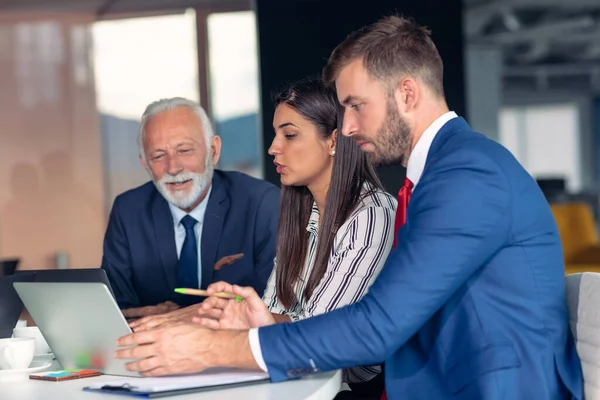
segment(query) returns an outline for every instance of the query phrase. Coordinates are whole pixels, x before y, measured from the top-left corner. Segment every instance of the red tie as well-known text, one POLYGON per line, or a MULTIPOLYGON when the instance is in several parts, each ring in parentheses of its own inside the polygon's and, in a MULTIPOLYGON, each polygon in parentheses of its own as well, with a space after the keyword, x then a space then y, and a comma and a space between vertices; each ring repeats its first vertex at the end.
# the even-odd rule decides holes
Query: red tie
POLYGON ((403 185, 399 191, 398 196, 398 203, 396 215, 395 219, 394 236, 394 249, 397 244, 396 236, 400 227, 406 222, 406 216, 408 204, 412 192, 413 184, 410 180, 406 177, 403 185))
MULTIPOLYGON (((394 248, 396 247, 397 241, 396 236, 400 227, 406 222, 406 217, 408 204, 412 192, 413 184, 410 180, 406 177, 403 185, 399 191, 398 196, 398 205, 395 219, 394 236, 394 248)), ((385 388, 380 400, 388 400, 385 388)))

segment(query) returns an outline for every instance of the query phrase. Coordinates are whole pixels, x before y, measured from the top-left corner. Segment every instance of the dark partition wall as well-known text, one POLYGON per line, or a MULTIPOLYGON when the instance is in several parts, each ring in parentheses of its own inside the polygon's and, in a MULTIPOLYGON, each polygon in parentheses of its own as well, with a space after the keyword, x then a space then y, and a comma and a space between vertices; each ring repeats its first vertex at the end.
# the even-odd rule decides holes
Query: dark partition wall
MULTIPOLYGON (((272 94, 288 82, 319 74, 333 48, 352 31, 375 21, 385 15, 396 12, 409 16, 426 25, 433 31, 433 38, 445 63, 445 88, 450 107, 461 115, 465 115, 462 31, 462 10, 460 0, 381 0, 359 1, 319 0, 256 0, 259 40, 263 144, 265 161, 265 179, 278 184, 279 180, 272 163, 272 157, 266 153, 273 138, 272 119, 273 113, 272 94)), ((398 166, 380 168, 379 173, 387 189, 395 194, 402 183, 405 173, 404 168, 398 166)))

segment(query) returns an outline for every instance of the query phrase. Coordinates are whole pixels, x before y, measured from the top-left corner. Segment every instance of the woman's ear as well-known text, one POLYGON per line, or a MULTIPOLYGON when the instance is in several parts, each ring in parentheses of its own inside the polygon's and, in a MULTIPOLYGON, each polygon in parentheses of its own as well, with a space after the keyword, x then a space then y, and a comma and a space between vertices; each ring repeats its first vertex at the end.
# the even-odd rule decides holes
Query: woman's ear
POLYGON ((337 127, 332 133, 328 141, 329 143, 329 152, 330 156, 334 156, 335 154, 337 139, 337 134, 338 132, 337 127))

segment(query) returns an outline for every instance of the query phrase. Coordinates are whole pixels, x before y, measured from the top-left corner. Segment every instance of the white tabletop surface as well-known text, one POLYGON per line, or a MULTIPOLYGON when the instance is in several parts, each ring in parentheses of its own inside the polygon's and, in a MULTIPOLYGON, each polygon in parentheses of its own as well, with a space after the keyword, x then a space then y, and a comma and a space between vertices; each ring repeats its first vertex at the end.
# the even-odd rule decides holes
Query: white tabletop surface
MULTIPOLYGON (((263 399, 310 400, 330 400, 335 397, 341 386, 341 371, 335 371, 306 377, 299 380, 288 381, 274 384, 270 383, 253 384, 240 387, 166 397, 166 399, 189 399, 214 400, 248 399, 259 400, 263 399)), ((17 380, 0 382, 0 400, 28 400, 51 399, 71 400, 88 399, 135 399, 131 396, 85 392, 81 389, 96 382, 115 381, 129 379, 124 377, 106 376, 59 382, 30 380, 27 375, 17 380)), ((54 365, 49 369, 60 369, 54 365)))

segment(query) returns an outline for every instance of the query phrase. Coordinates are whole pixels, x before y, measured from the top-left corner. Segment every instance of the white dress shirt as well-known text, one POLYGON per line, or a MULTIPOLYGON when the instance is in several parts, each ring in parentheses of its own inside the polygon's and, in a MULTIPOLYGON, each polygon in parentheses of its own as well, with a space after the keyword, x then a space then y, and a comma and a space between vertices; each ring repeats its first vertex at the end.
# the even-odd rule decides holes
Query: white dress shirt
POLYGON ((409 157, 406 175, 413 184, 413 191, 417 185, 422 175, 430 147, 435 137, 441 128, 450 120, 458 116, 455 112, 450 111, 437 118, 423 133, 417 142, 409 157))
POLYGON ((363 297, 383 266, 393 243, 393 224, 397 203, 395 198, 383 191, 375 190, 359 202, 349 217, 340 227, 335 234, 325 274, 320 283, 316 286, 310 299, 306 300, 303 295, 314 266, 319 236, 319 210, 314 202, 306 229, 308 233, 308 245, 306 258, 300 279, 294 289, 294 296, 296 300, 288 310, 279 302, 276 291, 276 271, 279 267, 276 259, 263 296, 263 301, 272 313, 287 315, 293 322, 325 313, 354 302, 363 297), (378 236, 375 241, 367 232, 374 232, 378 236))
MULTIPOLYGON (((307 283, 313 271, 319 237, 319 210, 314 202, 306 229, 308 233, 308 247, 301 276, 294 289, 294 302, 289 309, 279 302, 276 289, 276 272, 279 266, 276 260, 263 297, 264 302, 272 313, 287 315, 292 321, 296 321, 325 313, 355 302, 364 296, 382 268, 392 247, 394 237, 393 226, 397 203, 396 199, 384 191, 376 190, 368 193, 365 187, 365 195, 335 234, 325 274, 308 300, 304 296, 307 283)), ((345 370, 345 382, 364 382, 370 380, 381 372, 379 365, 345 370)))
POLYGON ((208 202, 212 189, 212 184, 204 199, 192 210, 188 213, 170 203, 169 204, 170 211, 173 218, 176 248, 177 255, 179 260, 181 251, 185 238, 186 234, 184 226, 181 223, 182 218, 189 215, 198 221, 194 226, 194 230, 196 238, 198 258, 198 268, 197 270, 199 287, 200 289, 202 281, 201 246, 201 241, 204 217, 208 202))
MULTIPOLYGON (((422 134, 410 155, 407 165, 407 176, 413 184, 413 190, 417 185, 423 172, 429 150, 434 139, 441 128, 450 120, 457 117, 456 112, 447 112, 435 120, 422 134)), ((268 370, 262 354, 258 332, 258 328, 254 328, 249 330, 249 342, 254 359, 259 366, 264 372, 268 372, 268 370)))

